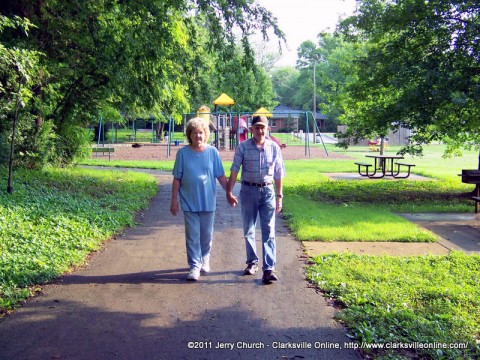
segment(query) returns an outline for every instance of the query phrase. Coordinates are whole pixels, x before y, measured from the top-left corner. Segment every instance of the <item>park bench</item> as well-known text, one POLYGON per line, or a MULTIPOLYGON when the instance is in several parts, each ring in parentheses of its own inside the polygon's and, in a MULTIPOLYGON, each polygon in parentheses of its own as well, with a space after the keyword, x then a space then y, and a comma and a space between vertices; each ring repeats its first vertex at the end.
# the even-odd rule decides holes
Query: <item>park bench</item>
POLYGON ((369 173, 368 172, 370 166, 371 168, 372 164, 365 163, 355 162, 355 166, 356 164, 358 167, 358 173, 362 176, 368 176, 369 173), (362 172, 363 168, 365 168, 365 172, 363 174, 362 172))
POLYGON ((114 148, 112 147, 94 147, 96 148, 92 148, 92 154, 94 153, 98 155, 98 154, 105 155, 105 157, 108 153, 109 160, 110 162, 111 158, 111 154, 114 153, 114 148))
POLYGON ((396 178, 407 178, 410 176, 411 168, 411 167, 415 166, 414 164, 410 164, 406 163, 396 162, 395 165, 397 165, 397 171, 396 175, 393 176, 396 178), (406 175, 402 176, 398 176, 401 172, 401 167, 407 167, 407 171, 406 175))

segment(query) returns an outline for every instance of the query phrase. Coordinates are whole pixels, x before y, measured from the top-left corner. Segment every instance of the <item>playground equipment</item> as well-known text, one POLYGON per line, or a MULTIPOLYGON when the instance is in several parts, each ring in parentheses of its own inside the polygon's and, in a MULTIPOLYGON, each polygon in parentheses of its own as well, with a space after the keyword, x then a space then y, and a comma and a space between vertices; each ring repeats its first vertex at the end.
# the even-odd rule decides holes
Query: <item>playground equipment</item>
MULTIPOLYGON (((234 116, 234 120, 233 127, 230 138, 235 141, 234 135, 233 137, 232 135, 238 134, 238 142, 236 143, 240 143, 248 139, 248 122, 247 117, 246 115, 242 115, 240 116, 234 116)), ((231 144, 231 149, 235 147, 236 144, 231 144)))
MULTIPOLYGON (((298 124, 298 118, 304 117, 305 121, 305 131, 296 131, 295 136, 304 141, 305 147, 305 156, 310 157, 310 151, 311 143, 322 143, 327 157, 328 153, 322 135, 315 120, 312 125, 313 114, 308 111, 296 111, 287 113, 279 112, 270 112, 263 107, 254 112, 249 112, 227 113, 215 111, 211 113, 209 108, 204 105, 198 109, 197 113, 184 114, 184 120, 186 124, 189 117, 198 116, 203 118, 209 121, 211 132, 214 138, 211 144, 221 150, 234 150, 239 143, 248 139, 248 133, 249 125, 253 117, 259 115, 263 115, 272 118, 272 124, 275 118, 281 118, 283 114, 288 117, 294 114, 296 122, 298 124)), ((270 134, 268 136, 282 148, 287 146, 278 139, 270 134)), ((218 105, 226 97, 221 97, 215 101, 218 105)), ((229 104, 231 101, 227 99, 229 104)))
POLYGON ((204 105, 197 110, 196 116, 204 119, 209 125, 210 133, 214 136, 213 145, 220 149, 227 149, 228 140, 230 140, 230 149, 232 149, 231 139, 232 135, 236 135, 232 129, 234 127, 233 122, 231 118, 231 114, 219 113, 211 113, 210 108, 204 105))
POLYGON ((383 154, 383 150, 386 150, 388 147, 388 137, 386 138, 380 137, 382 138, 375 138, 374 140, 370 140, 368 141, 369 149, 372 151, 377 151, 383 154))
POLYGON ((228 106, 231 111, 231 106, 235 105, 235 101, 225 93, 222 93, 218 98, 213 101, 215 107, 216 121, 215 142, 215 146, 220 149, 227 149, 227 139, 230 139, 230 133, 232 129, 232 113, 226 114, 227 113, 221 114, 217 111, 219 106, 228 106))
MULTIPOLYGON (((215 107, 213 113, 207 105, 202 105, 195 113, 183 114, 184 127, 189 118, 196 116, 202 118, 209 123, 210 131, 214 138, 211 144, 221 150, 234 150, 240 142, 247 140, 249 125, 253 117, 259 115, 263 115, 270 118, 278 117, 281 113, 276 112, 272 113, 266 109, 262 107, 253 113, 249 112, 235 113, 231 112, 232 106, 236 103, 233 99, 223 92, 218 98, 213 101, 215 107), (230 112, 219 112, 219 106, 225 106, 229 107, 230 112)), ((288 117, 295 113, 297 136, 303 140, 305 144, 305 155, 310 157, 310 142, 313 141, 314 143, 321 142, 328 157, 328 152, 315 119, 312 113, 308 111, 295 111, 287 113, 288 117), (304 116, 305 120, 305 132, 298 130, 298 120, 300 116, 304 116), (313 119, 312 134, 310 131, 310 119, 313 119), (313 139, 310 138, 313 134, 313 139)), ((268 136, 282 148, 287 146, 270 134, 268 136)), ((173 127, 172 123, 169 128, 173 127)))
MULTIPOLYGON (((198 108, 197 112, 183 114, 183 126, 185 126, 188 120, 194 117, 204 118, 209 123, 211 135, 209 142, 220 150, 235 150, 238 144, 248 139, 250 124, 254 116, 263 115, 269 117, 272 130, 291 128, 297 130, 292 132, 292 137, 302 140, 305 146, 305 157, 311 157, 310 151, 311 143, 322 143, 328 157, 323 137, 314 120, 312 125, 313 114, 310 112, 291 110, 287 112, 276 111, 270 112, 262 107, 254 112, 247 112, 219 111, 217 107, 235 104, 235 101, 225 94, 223 94, 214 101, 216 109, 212 112, 208 106, 204 105, 198 108), (304 121, 303 130, 299 130, 298 124, 304 121)), ((126 123, 126 128, 120 129, 122 138, 126 139, 133 146, 141 141, 150 142, 150 136, 152 144, 158 141, 156 137, 154 119, 150 118, 151 125, 146 123, 144 127, 136 129, 136 120, 131 120, 126 123), (127 129, 128 133, 124 134, 127 129)), ((96 148, 105 147, 107 143, 115 144, 117 139, 117 128, 113 122, 110 128, 115 130, 107 136, 105 120, 100 116, 98 136, 95 140, 96 148)), ((167 148, 167 157, 171 156, 171 146, 179 146, 184 142, 179 137, 175 138, 175 128, 178 132, 180 124, 175 124, 172 116, 168 116, 168 127, 165 132, 165 137, 167 148)), ((269 133, 268 136, 282 148, 287 147, 280 140, 269 133)), ((288 143, 284 136, 283 141, 288 143)))
POLYGON ((197 110, 197 117, 198 117, 205 119, 209 124, 211 121, 211 112, 210 108, 204 105, 197 110))

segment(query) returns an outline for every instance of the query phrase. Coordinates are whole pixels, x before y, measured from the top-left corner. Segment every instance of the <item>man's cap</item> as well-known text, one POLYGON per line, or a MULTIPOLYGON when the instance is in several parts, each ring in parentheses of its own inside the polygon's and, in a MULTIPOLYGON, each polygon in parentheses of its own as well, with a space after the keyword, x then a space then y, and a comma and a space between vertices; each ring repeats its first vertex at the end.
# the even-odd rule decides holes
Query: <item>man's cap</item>
POLYGON ((262 125, 266 127, 268 126, 268 121, 267 117, 262 115, 263 116, 255 116, 253 117, 251 125, 252 127, 256 125, 262 125))

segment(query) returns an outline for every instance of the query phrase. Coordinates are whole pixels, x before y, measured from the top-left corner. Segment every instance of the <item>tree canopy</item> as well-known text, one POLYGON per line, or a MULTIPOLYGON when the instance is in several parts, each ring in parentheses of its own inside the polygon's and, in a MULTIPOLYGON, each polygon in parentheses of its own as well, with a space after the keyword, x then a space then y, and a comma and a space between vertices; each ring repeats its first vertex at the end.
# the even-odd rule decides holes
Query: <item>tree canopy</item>
POLYGON ((96 117, 101 109, 116 109, 124 115, 148 114, 159 117, 169 114, 179 121, 182 113, 189 110, 190 101, 198 87, 201 71, 209 68, 212 57, 208 54, 215 54, 215 61, 222 62, 234 61, 238 36, 242 47, 238 64, 244 69, 254 69, 254 59, 248 36, 252 31, 266 35, 270 27, 279 38, 284 37, 270 12, 250 0, 197 0, 193 1, 127 0, 86 0, 75 2, 55 0, 5 0, 0 5, 0 13, 4 22, 19 19, 30 25, 27 31, 19 25, 0 28, 2 39, 0 92, 2 104, 10 104, 5 116, 0 119, 0 132, 3 137, 11 137, 13 110, 11 102, 21 79, 10 70, 11 66, 4 49, 37 55, 28 72, 30 83, 24 88, 33 95, 21 105, 19 133, 32 141, 17 143, 17 152, 24 155, 24 164, 31 165, 45 162, 68 163, 81 154, 88 144, 82 128, 96 117))
POLYGON ((317 109, 328 116, 329 120, 347 125, 347 131, 340 136, 345 140, 339 144, 345 147, 358 140, 387 134, 389 130, 396 130, 401 127, 412 129, 410 143, 402 149, 400 153, 422 154, 422 145, 435 141, 441 141, 448 144, 446 155, 459 153, 460 148, 480 147, 480 54, 479 50, 480 32, 480 5, 478 1, 456 0, 359 0, 356 13, 341 22, 335 34, 319 33, 317 42, 305 41, 298 49, 297 69, 295 74, 284 69, 275 71, 273 78, 276 92, 283 103, 297 108, 312 109, 313 73, 314 67, 316 78, 317 109))
POLYGON ((343 33, 352 41, 367 42, 367 53, 356 60, 356 80, 348 86, 349 96, 344 102, 345 120, 348 126, 347 137, 360 138, 371 132, 393 129, 403 126, 413 130, 412 141, 402 152, 421 153, 421 145, 437 140, 446 141, 450 146, 448 151, 452 152, 461 147, 468 147, 480 144, 480 54, 479 50, 480 32, 480 2, 465 0, 369 0, 360 2, 356 15, 344 21, 342 25, 343 33))

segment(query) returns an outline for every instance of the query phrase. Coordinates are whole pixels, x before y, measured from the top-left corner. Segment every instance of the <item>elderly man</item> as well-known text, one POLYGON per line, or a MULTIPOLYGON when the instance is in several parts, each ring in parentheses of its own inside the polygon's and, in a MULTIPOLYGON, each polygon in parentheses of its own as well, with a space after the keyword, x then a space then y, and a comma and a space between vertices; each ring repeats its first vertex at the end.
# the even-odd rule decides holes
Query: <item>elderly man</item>
POLYGON ((255 237, 255 232, 257 217, 259 215, 262 236, 263 272, 262 280, 266 285, 278 280, 274 272, 276 263, 275 218, 275 214, 281 212, 283 195, 282 188, 282 180, 285 175, 285 170, 280 147, 266 136, 269 129, 267 117, 263 116, 254 116, 250 129, 252 137, 237 146, 227 187, 226 197, 231 206, 235 206, 239 202, 232 192, 240 168, 242 168, 240 198, 243 223, 243 228, 246 245, 246 261, 247 265, 243 275, 253 275, 257 272, 259 259, 257 255, 255 237))

